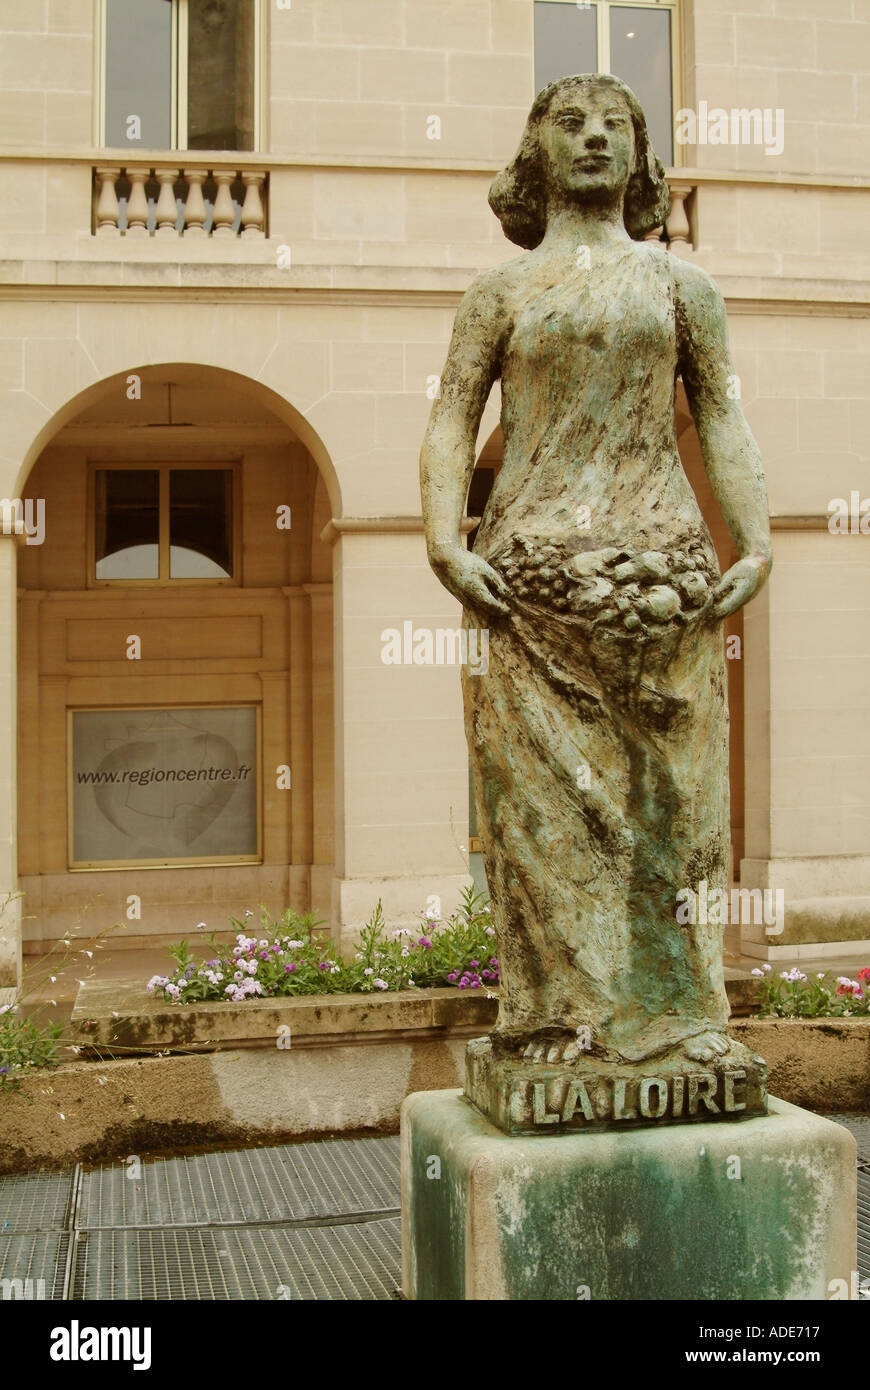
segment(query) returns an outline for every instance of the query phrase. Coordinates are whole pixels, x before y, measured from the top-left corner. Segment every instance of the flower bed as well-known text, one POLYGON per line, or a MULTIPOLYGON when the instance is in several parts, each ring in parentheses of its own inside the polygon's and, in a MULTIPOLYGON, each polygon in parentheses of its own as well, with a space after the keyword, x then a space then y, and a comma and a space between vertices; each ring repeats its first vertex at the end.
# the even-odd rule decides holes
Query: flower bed
POLYGON ((759 979, 759 1015, 786 1018, 854 1018, 870 1016, 870 966, 859 969, 856 979, 841 975, 833 981, 829 972, 819 972, 811 979, 796 966, 775 976, 771 966, 766 963, 750 972, 759 979))
POLYGON ((249 935, 253 913, 247 912, 244 920, 230 919, 237 932, 234 946, 217 946, 211 937, 212 958, 198 964, 188 941, 169 949, 177 968, 169 975, 155 975, 147 984, 148 991, 176 1004, 216 1001, 237 1003, 256 997, 264 999, 309 995, 363 993, 453 986, 459 989, 485 989, 499 983, 499 962, 493 951, 495 934, 486 897, 467 888, 457 911, 445 922, 423 915, 419 932, 405 927, 389 933, 380 902, 362 930, 354 961, 344 962, 332 941, 318 936, 315 918, 288 910, 277 920, 261 907, 260 935, 249 935))

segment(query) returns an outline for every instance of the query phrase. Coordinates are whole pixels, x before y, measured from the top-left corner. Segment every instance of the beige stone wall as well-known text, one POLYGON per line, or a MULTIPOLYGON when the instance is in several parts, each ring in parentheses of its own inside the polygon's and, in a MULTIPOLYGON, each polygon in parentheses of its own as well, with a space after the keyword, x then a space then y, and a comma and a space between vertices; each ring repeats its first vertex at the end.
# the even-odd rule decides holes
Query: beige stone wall
POLYGON ((686 107, 704 99, 710 107, 783 109, 786 142, 781 156, 766 156, 763 145, 699 145, 687 162, 711 169, 855 176, 870 169, 870 27, 866 6, 858 0, 692 0, 686 76, 686 107))
MULTIPOLYGON (((379 634, 389 626, 455 626, 455 608, 427 571, 419 530, 417 455, 430 404, 426 388, 440 371, 458 298, 476 271, 515 254, 485 204, 490 178, 515 149, 533 88, 532 0, 294 0, 290 11, 269 5, 265 149, 241 162, 268 175, 268 237, 92 236, 93 177, 108 155, 92 147, 95 57, 93 0, 7 0, 0 9, 0 498, 40 486, 63 503, 50 511, 51 539, 42 550, 17 546, 0 536, 0 643, 10 650, 15 584, 21 584, 22 709, 50 712, 21 722, 28 760, 15 779, 16 681, 0 677, 0 894, 15 886, 16 861, 32 893, 49 891, 59 914, 81 903, 84 882, 62 870, 51 769, 35 777, 31 760, 63 757, 55 710, 70 681, 120 682, 114 672, 70 669, 39 645, 46 617, 101 602, 83 591, 83 460, 96 446, 73 434, 111 424, 139 449, 166 405, 159 392, 125 404, 126 374, 179 363, 201 436, 163 440, 203 458, 235 429, 246 468, 245 588, 226 594, 228 633, 239 603, 287 615, 272 667, 195 672, 204 681, 255 682, 274 707, 300 771, 292 818, 277 828, 270 889, 353 929, 380 898, 404 922, 434 893, 449 907, 466 876, 467 801, 458 686, 453 669, 391 668, 379 661, 379 634), (282 471, 281 448, 306 450, 305 546, 295 538, 280 562, 261 536, 282 471), (441 116, 441 140, 426 139, 428 116, 441 116), (297 442, 263 442, 265 424, 297 442), (350 524, 318 539, 331 517, 350 524)), ((777 527, 774 584, 744 615, 745 875, 809 900, 818 891, 870 904, 866 777, 854 740, 865 719, 866 537, 831 537, 824 526, 829 499, 868 487, 870 245, 866 235, 870 202, 870 14, 863 0, 687 0, 682 6, 683 105, 783 107, 785 152, 770 158, 757 146, 704 146, 683 161, 691 242, 672 246, 714 273, 728 301, 734 360, 748 417, 762 448, 777 527)), ((248 870, 153 872, 162 897, 153 924, 176 932, 191 903, 240 904, 255 887, 248 870)), ((124 882, 110 873, 99 882, 116 914, 124 882)), ((52 934, 61 921, 53 908, 27 931, 52 934)), ((481 445, 498 423, 497 396, 481 425, 481 445)), ((135 152, 152 168, 173 161, 170 152, 135 152)), ((160 670, 153 676, 171 690, 186 671, 160 670)), ((199 600, 170 595, 176 617, 199 600)))

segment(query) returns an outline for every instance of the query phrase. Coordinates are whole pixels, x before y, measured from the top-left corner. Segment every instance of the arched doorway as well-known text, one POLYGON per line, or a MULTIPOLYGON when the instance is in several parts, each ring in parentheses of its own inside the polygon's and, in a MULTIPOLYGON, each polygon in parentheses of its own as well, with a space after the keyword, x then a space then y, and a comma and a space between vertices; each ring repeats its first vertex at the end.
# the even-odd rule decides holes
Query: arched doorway
POLYGON ((195 934, 199 923, 219 932, 263 903, 276 913, 286 906, 328 917, 333 869, 333 669, 331 551, 318 537, 336 507, 307 428, 271 390, 235 373, 189 363, 136 368, 106 381, 63 409, 56 431, 44 440, 20 495, 45 515, 44 541, 18 550, 19 624, 19 878, 25 896, 24 949, 39 953, 76 925, 88 936, 122 921, 125 942, 156 944, 195 934))

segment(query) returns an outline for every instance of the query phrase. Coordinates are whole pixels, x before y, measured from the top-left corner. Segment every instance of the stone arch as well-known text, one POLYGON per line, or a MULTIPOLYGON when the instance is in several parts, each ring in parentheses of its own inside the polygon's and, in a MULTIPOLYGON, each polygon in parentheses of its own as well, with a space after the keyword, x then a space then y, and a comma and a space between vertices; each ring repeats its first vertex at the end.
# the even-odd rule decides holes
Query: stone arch
POLYGON ((123 391, 129 377, 148 371, 171 371, 175 366, 193 367, 228 381, 250 393, 253 403, 259 404, 292 430, 311 455, 326 488, 333 517, 342 515, 341 486, 331 455, 321 436, 291 401, 257 379, 234 370, 190 359, 172 359, 133 365, 99 379, 64 401, 36 432, 21 460, 13 492, 15 496, 23 495, 27 480, 35 462, 54 436, 68 423, 107 395, 113 387, 123 391))

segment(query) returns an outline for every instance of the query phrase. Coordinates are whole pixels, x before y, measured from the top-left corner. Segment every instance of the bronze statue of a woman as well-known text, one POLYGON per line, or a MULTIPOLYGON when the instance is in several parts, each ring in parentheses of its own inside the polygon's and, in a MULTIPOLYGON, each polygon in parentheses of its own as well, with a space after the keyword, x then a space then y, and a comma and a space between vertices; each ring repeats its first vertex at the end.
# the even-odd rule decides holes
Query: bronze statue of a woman
POLYGON ((429 561, 443 584, 463 602, 465 626, 489 629, 489 669, 485 675, 463 671, 466 727, 502 974, 499 1020, 491 1040, 499 1055, 560 1064, 577 1062, 587 1037, 589 1060, 631 1065, 669 1056, 679 1064, 728 1064, 727 1005, 723 981, 721 926, 677 922, 677 893, 702 881, 727 890, 729 871, 728 713, 721 620, 754 597, 772 565, 767 503, 758 451, 733 390, 724 304, 708 274, 643 237, 666 219, 669 192, 636 97, 611 75, 579 75, 553 83, 536 97, 515 161, 494 181, 489 200, 507 235, 527 252, 477 277, 462 300, 420 462, 429 561), (741 558, 721 576, 708 530, 680 461, 673 428, 676 377, 683 379, 713 491, 741 558), (463 546, 460 529, 483 408, 497 379, 501 380, 504 457, 472 551, 463 546))

